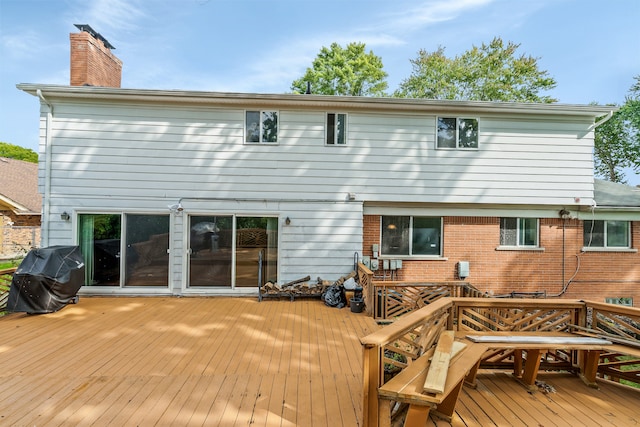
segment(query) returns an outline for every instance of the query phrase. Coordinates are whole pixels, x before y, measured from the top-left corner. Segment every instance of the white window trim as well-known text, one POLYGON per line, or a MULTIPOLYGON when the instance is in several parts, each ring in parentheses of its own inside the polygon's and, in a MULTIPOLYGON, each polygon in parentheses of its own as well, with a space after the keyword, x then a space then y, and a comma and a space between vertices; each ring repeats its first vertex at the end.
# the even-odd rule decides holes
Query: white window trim
POLYGON ((257 109, 248 109, 244 111, 244 115, 243 140, 244 144, 249 145, 279 145, 280 141, 280 114, 279 110, 263 109, 255 110, 257 109), (262 117, 264 112, 276 113, 277 121, 277 142, 269 142, 263 141, 263 122, 262 117), (259 134, 259 141, 253 142, 247 141, 247 112, 258 112, 260 118, 259 127, 260 125, 259 134))
MULTIPOLYGON (((544 251, 544 248, 540 246, 540 219, 535 217, 536 221, 536 240, 535 245, 499 245, 495 250, 509 250, 532 251, 544 251)), ((520 219, 530 219, 532 218, 518 217, 503 217, 506 218, 514 218, 517 220, 516 225, 517 225, 516 232, 516 242, 520 241, 521 232, 520 223, 520 219)), ((500 219, 500 233, 502 233, 502 216, 500 219)))
POLYGON ((327 111, 325 115, 325 131, 324 140, 325 146, 336 147, 344 147, 348 145, 348 127, 349 117, 346 112, 336 111, 327 111), (337 116, 341 114, 345 116, 344 133, 344 144, 340 144, 335 141, 337 138, 338 133, 337 130, 337 116), (328 135, 329 129, 328 118, 329 114, 334 114, 336 117, 336 124, 334 125, 334 143, 328 143, 328 135))
POLYGON ((480 130, 481 126, 480 123, 481 121, 479 117, 459 116, 453 116, 439 115, 435 117, 435 146, 436 150, 453 150, 474 151, 478 151, 480 146, 480 130), (478 139, 476 147, 460 147, 459 142, 459 126, 458 121, 462 119, 467 119, 476 120, 478 124, 478 139), (456 147, 439 147, 438 142, 438 118, 451 119, 456 119, 455 133, 455 137, 456 147))

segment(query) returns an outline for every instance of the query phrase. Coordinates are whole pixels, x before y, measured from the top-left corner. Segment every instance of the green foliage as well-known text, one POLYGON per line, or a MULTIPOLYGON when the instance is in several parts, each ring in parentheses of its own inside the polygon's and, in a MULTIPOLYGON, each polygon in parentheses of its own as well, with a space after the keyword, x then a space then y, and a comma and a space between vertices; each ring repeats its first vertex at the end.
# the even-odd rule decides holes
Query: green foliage
POLYGON ((94 216, 94 240, 103 240, 117 238, 121 235, 121 228, 120 215, 116 214, 99 214, 94 216))
POLYGON ((10 158, 34 163, 38 163, 38 154, 32 150, 22 147, 4 142, 0 142, 0 157, 10 158))
POLYGON ((640 76, 635 76, 636 82, 630 89, 630 93, 625 102, 620 108, 608 121, 597 127, 595 131, 594 162, 596 176, 613 182, 626 183, 623 168, 633 168, 636 172, 640 172, 640 76))
POLYGON ((382 59, 371 52, 365 52, 365 44, 355 42, 347 45, 346 49, 336 43, 332 43, 330 48, 323 47, 313 62, 312 67, 307 69, 305 75, 291 83, 291 91, 298 93, 306 93, 308 81, 311 85, 312 93, 327 95, 376 96, 384 96, 388 85, 386 81, 387 74, 383 69, 382 59))
POLYGON ((558 101, 540 92, 552 89, 556 86, 556 81, 548 75, 548 71, 538 70, 538 58, 523 55, 517 56, 516 52, 520 45, 509 42, 505 45, 501 38, 496 37, 488 44, 483 44, 479 47, 474 46, 463 54, 452 58, 446 57, 442 46, 434 52, 419 50, 417 59, 411 60, 413 68, 411 76, 401 82, 400 87, 393 95, 399 97, 462 100, 551 103, 558 101))

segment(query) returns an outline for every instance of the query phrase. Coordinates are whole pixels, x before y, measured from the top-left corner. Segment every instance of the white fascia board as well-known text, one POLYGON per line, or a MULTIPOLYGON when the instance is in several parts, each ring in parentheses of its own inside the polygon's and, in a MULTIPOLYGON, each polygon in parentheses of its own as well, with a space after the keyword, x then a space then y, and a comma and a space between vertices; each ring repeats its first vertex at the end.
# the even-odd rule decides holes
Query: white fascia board
POLYGON ((17 88, 35 96, 39 88, 46 99, 66 98, 160 103, 169 104, 192 104, 245 107, 250 106, 268 106, 282 108, 309 109, 329 109, 359 111, 414 112, 445 114, 517 114, 563 116, 578 116, 596 118, 618 110, 618 107, 585 105, 471 101, 438 100, 420 99, 314 95, 238 93, 168 90, 108 88, 102 87, 29 84, 17 84, 17 88))
MULTIPOLYGON (((466 206, 454 206, 432 205, 426 206, 389 205, 385 206, 365 205, 363 213, 366 215, 389 215, 412 216, 429 216, 486 217, 510 217, 533 218, 559 218, 559 212, 562 207, 520 206, 482 206, 478 205, 466 206)), ((576 212, 569 209, 572 213, 576 212)))

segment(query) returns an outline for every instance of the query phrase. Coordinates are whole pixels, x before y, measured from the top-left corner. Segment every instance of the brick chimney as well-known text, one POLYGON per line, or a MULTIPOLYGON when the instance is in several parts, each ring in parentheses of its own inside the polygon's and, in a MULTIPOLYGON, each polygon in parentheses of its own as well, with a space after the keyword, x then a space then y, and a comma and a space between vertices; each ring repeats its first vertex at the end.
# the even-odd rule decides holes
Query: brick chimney
POLYGON ((90 26, 82 24, 76 24, 76 28, 80 29, 80 33, 70 33, 70 86, 77 86, 91 85, 92 86, 115 87, 119 88, 121 85, 122 61, 112 54, 111 49, 116 49, 103 37, 94 31, 90 26))

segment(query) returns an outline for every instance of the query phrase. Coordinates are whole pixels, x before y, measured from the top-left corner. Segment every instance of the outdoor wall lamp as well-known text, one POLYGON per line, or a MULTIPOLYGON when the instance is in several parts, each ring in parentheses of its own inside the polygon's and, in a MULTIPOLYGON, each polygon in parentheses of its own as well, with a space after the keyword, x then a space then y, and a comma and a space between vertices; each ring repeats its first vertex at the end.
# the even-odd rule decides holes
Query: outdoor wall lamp
POLYGON ((184 208, 181 203, 180 200, 177 204, 173 204, 168 206, 170 211, 171 211, 176 214, 178 214, 184 210, 184 208))
POLYGON ((69 221, 70 220, 70 216, 65 210, 60 216, 61 220, 65 221, 69 221))
POLYGON ((291 220, 288 216, 285 220, 285 224, 288 225, 292 224, 291 223, 291 220))

